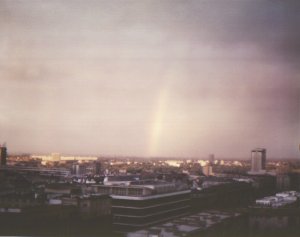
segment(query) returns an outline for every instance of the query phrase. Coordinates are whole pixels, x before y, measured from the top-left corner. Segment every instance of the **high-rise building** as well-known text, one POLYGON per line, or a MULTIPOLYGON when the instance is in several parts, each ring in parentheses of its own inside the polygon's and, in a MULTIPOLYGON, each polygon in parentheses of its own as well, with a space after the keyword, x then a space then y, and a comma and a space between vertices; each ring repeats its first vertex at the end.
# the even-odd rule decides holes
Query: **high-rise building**
POLYGON ((251 172, 254 173, 260 173, 265 172, 266 168, 266 149, 262 148, 256 148, 251 151, 251 172))
POLYGON ((215 161, 215 157, 214 154, 209 154, 209 162, 212 166, 213 165, 215 161))
POLYGON ((101 163, 99 162, 95 162, 95 173, 96 175, 100 175, 101 173, 101 163))
POLYGON ((6 165, 7 153, 7 149, 5 145, 1 145, 3 146, 0 145, 0 163, 1 167, 2 165, 6 165))

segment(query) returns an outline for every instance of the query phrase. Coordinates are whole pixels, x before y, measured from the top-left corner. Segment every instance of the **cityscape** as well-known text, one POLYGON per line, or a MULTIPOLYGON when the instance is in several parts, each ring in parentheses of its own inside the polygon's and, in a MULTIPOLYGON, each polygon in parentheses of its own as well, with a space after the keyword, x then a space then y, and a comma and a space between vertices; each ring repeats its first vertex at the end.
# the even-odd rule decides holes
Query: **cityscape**
POLYGON ((249 160, 220 160, 213 154, 209 154, 206 159, 153 158, 127 157, 64 156, 58 153, 46 155, 25 154, 19 155, 9 155, 7 147, 4 143, 1 147, 1 164, 0 168, 1 180, 0 215, 2 224, 1 235, 99 236, 125 236, 132 237, 165 236, 283 236, 295 236, 299 235, 300 213, 300 160, 268 160, 266 148, 256 148, 249 151, 249 160), (11 228, 12 222, 15 228, 11 228))
POLYGON ((93 0, 0 0, 0 236, 115 237, 300 237, 300 46, 300 1, 292 0, 93 0))

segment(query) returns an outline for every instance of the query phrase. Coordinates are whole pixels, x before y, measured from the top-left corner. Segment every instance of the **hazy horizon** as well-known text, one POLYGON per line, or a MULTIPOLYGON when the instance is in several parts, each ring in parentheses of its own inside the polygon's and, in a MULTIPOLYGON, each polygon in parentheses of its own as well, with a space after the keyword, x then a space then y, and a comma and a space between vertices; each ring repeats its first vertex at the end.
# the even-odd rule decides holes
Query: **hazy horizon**
POLYGON ((0 0, 0 143, 6 142, 10 153, 20 152, 45 153, 58 152, 64 154, 97 154, 151 157, 206 157, 213 152, 218 157, 250 157, 250 151, 257 147, 267 148, 267 157, 280 158, 299 158, 300 128, 300 1, 294 0, 279 1, 255 0, 248 1, 224 0, 112 0, 108 1, 82 0, 69 1, 65 0, 0 0))
MULTIPOLYGON (((14 152, 12 153, 8 152, 8 157, 11 156, 24 156, 28 155, 35 156, 50 156, 54 153, 58 153, 61 157, 66 157, 71 156, 78 157, 82 156, 82 157, 86 156, 87 157, 96 157, 101 160, 102 159, 112 159, 120 160, 124 159, 141 160, 143 161, 151 159, 152 160, 203 160, 207 160, 211 159, 209 157, 211 154, 195 157, 184 156, 180 157, 170 156, 157 156, 153 157, 141 156, 132 156, 124 154, 122 155, 105 154, 87 153, 69 153, 49 152, 36 153, 26 152, 14 152)), ((217 161, 246 161, 251 162, 251 153, 249 153, 248 156, 242 157, 228 157, 214 156, 214 160, 217 161)), ((267 162, 278 161, 299 161, 299 158, 295 157, 271 157, 267 155, 267 162)))

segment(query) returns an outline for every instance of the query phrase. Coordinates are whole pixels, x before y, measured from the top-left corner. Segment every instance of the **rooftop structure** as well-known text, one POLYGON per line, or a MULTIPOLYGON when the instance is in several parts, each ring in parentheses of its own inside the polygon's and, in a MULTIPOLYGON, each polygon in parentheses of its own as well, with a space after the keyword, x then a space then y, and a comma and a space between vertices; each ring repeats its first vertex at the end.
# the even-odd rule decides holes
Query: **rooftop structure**
POLYGON ((140 176, 136 175, 121 175, 117 176, 106 176, 104 179, 103 184, 106 185, 110 185, 108 186, 115 185, 126 185, 126 186, 130 185, 133 181, 136 181, 140 179, 140 176))
POLYGON ((218 224, 230 219, 240 216, 240 213, 232 213, 216 211, 208 211, 206 212, 202 212, 192 215, 176 219, 177 220, 170 221, 166 223, 158 225, 145 229, 133 232, 128 233, 126 237, 147 237, 152 236, 158 237, 162 236, 167 237, 177 237, 186 236, 202 231, 204 231, 218 224))
POLYGON ((93 187, 96 193, 100 193, 107 194, 111 195, 112 197, 117 196, 124 196, 123 198, 131 199, 135 197, 137 198, 144 199, 148 196, 153 196, 163 194, 170 194, 176 192, 187 191, 189 192, 188 186, 183 184, 179 184, 168 182, 163 181, 147 180, 142 180, 140 181, 125 181, 129 183, 118 185, 94 185, 93 187))

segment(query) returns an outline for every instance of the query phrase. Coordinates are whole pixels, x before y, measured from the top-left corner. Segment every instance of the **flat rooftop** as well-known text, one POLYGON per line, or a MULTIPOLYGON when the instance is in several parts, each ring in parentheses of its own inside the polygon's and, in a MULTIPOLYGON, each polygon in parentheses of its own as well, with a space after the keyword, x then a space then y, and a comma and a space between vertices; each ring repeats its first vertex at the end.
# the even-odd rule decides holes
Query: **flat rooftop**
POLYGON ((233 218, 240 216, 240 213, 234 213, 218 211, 205 211, 207 212, 202 212, 188 216, 179 218, 166 223, 155 226, 149 228, 128 233, 126 237, 146 237, 156 234, 152 236, 159 236, 170 237, 177 237, 186 236, 193 233, 200 231, 205 230, 224 221, 228 219, 233 218))
POLYGON ((127 185, 123 185, 119 184, 115 185, 93 185, 94 189, 95 189, 95 193, 103 193, 111 195, 136 197, 151 196, 160 194, 175 193, 175 192, 190 191, 189 187, 186 184, 182 183, 169 182, 152 180, 142 180, 140 181, 134 181, 127 185))

